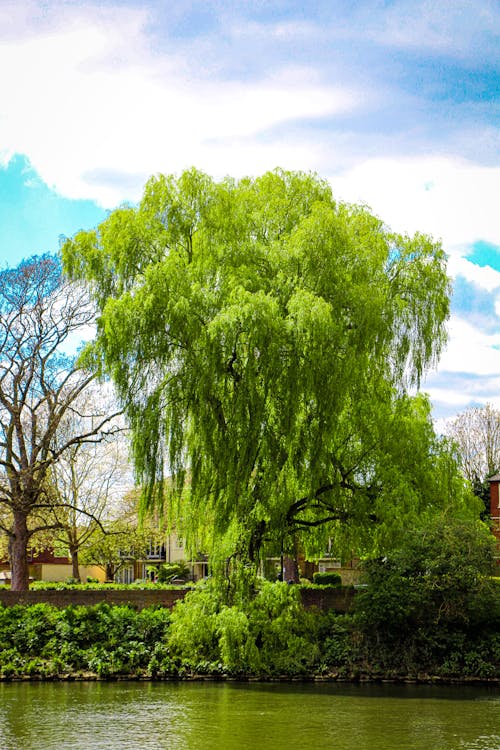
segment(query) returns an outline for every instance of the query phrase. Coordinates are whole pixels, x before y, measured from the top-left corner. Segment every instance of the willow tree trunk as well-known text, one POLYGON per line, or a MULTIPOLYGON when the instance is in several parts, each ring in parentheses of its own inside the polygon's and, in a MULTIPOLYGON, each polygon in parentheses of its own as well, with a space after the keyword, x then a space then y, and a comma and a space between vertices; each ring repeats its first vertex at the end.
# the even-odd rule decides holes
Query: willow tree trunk
POLYGON ((293 545, 289 555, 285 555, 283 559, 283 580, 284 580, 290 583, 299 583, 300 578, 299 573, 299 565, 298 563, 299 547, 296 535, 293 539, 293 545))
POLYGON ((30 537, 27 524, 27 514, 15 510, 11 537, 9 545, 10 561, 12 574, 11 581, 11 590, 21 592, 29 590, 29 576, 28 555, 27 550, 30 537))
POLYGON ((289 583, 299 583, 300 579, 299 574, 299 570, 298 561, 297 557, 284 556, 283 561, 283 580, 289 583))

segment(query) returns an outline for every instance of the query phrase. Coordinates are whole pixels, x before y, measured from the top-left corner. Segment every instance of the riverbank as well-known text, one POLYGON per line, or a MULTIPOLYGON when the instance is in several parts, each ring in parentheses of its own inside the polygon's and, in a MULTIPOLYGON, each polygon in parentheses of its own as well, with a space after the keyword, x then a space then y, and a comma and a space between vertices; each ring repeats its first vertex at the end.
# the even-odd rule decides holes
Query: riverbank
POLYGON ((172 609, 156 606, 137 610, 129 605, 70 606, 62 608, 47 604, 0 606, 0 681, 108 681, 112 680, 145 681, 210 681, 271 682, 290 681, 452 684, 500 684, 500 638, 498 623, 492 618, 479 628, 475 622, 468 628, 448 625, 407 632, 388 632, 375 640, 360 611, 350 614, 304 608, 298 590, 285 584, 263 584, 254 599, 243 604, 230 606, 220 603, 209 588, 194 591, 172 609), (399 633, 399 648, 394 640, 399 633))
POLYGON ((95 673, 72 673, 47 676, 37 675, 23 675, 7 677, 0 675, 0 683, 81 682, 129 682, 134 683, 141 682, 148 683, 155 682, 184 683, 203 682, 212 683, 271 684, 322 684, 326 683, 352 685, 362 684, 369 685, 395 685, 490 686, 495 687, 500 685, 500 676, 491 678, 469 677, 456 678, 431 675, 398 677, 366 675, 357 675, 350 678, 345 676, 341 677, 334 675, 304 675, 292 677, 286 675, 280 676, 266 676, 240 675, 236 677, 228 675, 192 675, 180 677, 174 675, 152 676, 135 674, 125 675, 100 676, 95 673))

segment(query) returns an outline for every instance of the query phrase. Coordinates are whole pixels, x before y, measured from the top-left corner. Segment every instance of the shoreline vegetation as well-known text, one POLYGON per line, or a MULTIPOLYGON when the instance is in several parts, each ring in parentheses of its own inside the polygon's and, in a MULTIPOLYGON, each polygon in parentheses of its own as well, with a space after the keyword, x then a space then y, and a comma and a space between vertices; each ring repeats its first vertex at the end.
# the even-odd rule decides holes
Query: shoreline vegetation
POLYGON ((494 581, 480 593, 481 601, 470 602, 478 616, 458 620, 454 612, 438 621, 413 620, 415 612, 407 611, 403 622, 404 596, 397 612, 388 610, 384 623, 375 621, 385 603, 368 590, 360 592, 350 613, 303 607, 299 586, 261 581, 252 600, 235 597, 230 604, 223 602, 213 581, 193 589, 171 609, 159 605, 138 610, 129 605, 80 605, 61 608, 48 604, 0 606, 0 681, 160 681, 325 682, 426 684, 500 684, 500 621, 498 609, 498 582, 494 581))

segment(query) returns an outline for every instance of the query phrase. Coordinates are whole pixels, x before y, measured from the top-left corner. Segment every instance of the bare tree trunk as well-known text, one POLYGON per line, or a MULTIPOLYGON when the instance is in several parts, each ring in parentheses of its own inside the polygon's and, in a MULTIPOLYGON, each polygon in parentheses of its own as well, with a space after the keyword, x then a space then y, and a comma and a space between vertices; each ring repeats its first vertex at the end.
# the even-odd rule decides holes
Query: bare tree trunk
POLYGON ((11 584, 11 590, 22 592, 29 590, 29 573, 27 549, 30 536, 28 531, 26 514, 15 510, 11 540, 9 545, 10 551, 10 560, 12 573, 11 584))
POLYGON ((70 547, 70 552, 72 564, 72 578, 80 582, 81 582, 80 574, 79 569, 79 552, 78 547, 70 547))

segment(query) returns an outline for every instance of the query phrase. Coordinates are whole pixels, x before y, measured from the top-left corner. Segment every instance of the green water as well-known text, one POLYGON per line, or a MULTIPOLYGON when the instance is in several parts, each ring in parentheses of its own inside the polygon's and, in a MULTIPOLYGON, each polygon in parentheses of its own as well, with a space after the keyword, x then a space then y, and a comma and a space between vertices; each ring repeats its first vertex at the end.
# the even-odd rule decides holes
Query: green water
POLYGON ((0 684, 0 750, 177 750, 246 750, 317 750, 322 747, 346 750, 500 750, 500 691, 483 688, 404 686, 358 686, 323 684, 186 683, 12 683, 0 684))

